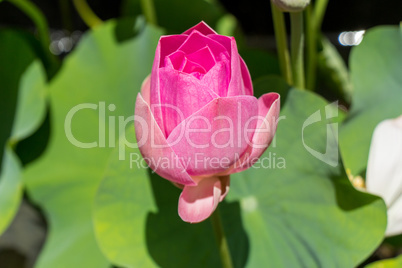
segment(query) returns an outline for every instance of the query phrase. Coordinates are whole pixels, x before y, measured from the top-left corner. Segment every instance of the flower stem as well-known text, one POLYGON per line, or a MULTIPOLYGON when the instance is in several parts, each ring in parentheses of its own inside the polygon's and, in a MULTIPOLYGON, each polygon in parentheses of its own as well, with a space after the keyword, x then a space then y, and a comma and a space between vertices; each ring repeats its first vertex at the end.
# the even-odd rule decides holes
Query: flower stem
POLYGON ((48 49, 50 44, 50 39, 49 28, 46 19, 44 15, 38 7, 28 0, 8 0, 9 2, 13 4, 26 14, 34 23, 37 29, 39 37, 39 39, 42 44, 44 48, 48 49))
POLYGON ((325 12, 329 0, 317 0, 315 3, 314 10, 311 4, 307 7, 306 12, 306 36, 307 54, 306 81, 308 90, 314 90, 315 86, 316 76, 317 52, 317 40, 325 12))
POLYGON ((218 245, 220 255, 222 264, 224 268, 233 268, 233 266, 231 256, 226 237, 224 231, 221 219, 218 208, 217 208, 213 214, 211 216, 211 220, 218 245))
POLYGON ((328 0, 317 0, 315 3, 314 13, 314 17, 316 29, 317 31, 321 29, 321 26, 324 16, 328 3, 328 0))
POLYGON ((43 62, 46 69, 49 80, 55 74, 59 66, 59 62, 55 55, 51 54, 49 50, 50 42, 50 36, 48 24, 46 18, 40 9, 33 3, 29 0, 7 0, 21 10, 23 13, 31 19, 35 26, 38 34, 39 41, 44 52, 43 62))
POLYGON ((71 5, 70 0, 60 0, 57 2, 59 2, 61 18, 63 28, 66 29, 71 32, 73 31, 73 23, 71 17, 71 5))
POLYGON ((281 73, 289 85, 293 85, 289 53, 287 42, 287 36, 283 12, 282 13, 271 0, 271 6, 276 42, 281 73))
POLYGON ((314 91, 315 87, 316 73, 317 49, 317 33, 315 25, 315 21, 312 10, 312 6, 310 5, 305 9, 306 19, 306 45, 307 49, 306 58, 307 56, 306 65, 306 85, 308 89, 314 91))
POLYGON ((303 50, 304 46, 303 22, 303 12, 290 12, 291 28, 291 57, 293 78, 294 82, 294 86, 300 89, 305 89, 304 72, 303 50))
POLYGON ((73 3, 77 11, 82 19, 88 27, 93 28, 103 23, 101 19, 94 13, 85 0, 73 0, 73 3))
POLYGON ((147 22, 156 26, 157 26, 157 19, 154 4, 153 0, 141 0, 141 5, 142 11, 145 17, 147 22))

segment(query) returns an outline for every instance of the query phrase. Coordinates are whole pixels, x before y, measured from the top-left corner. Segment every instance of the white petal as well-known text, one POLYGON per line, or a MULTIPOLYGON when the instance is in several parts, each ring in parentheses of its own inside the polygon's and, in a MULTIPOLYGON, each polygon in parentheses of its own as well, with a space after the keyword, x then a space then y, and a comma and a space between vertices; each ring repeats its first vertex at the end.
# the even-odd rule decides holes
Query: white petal
POLYGON ((397 235, 402 233, 402 198, 399 198, 388 210, 388 221, 386 233, 385 232, 386 236, 390 236, 397 235))
POLYGON ((375 130, 372 138, 367 169, 366 183, 368 192, 381 196, 387 205, 388 209, 388 224, 386 234, 390 235, 402 233, 402 224, 401 220, 402 210, 402 127, 402 115, 396 119, 386 120, 380 123, 375 130))

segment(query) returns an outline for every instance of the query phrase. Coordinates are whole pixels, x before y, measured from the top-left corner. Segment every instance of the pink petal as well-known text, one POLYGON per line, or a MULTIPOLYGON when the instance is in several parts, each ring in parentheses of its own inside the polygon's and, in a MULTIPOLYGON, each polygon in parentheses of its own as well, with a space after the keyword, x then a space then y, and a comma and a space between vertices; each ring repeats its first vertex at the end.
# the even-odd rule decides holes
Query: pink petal
MULTIPOLYGON (((168 144, 152 113, 149 105, 143 98, 141 92, 137 96, 135 111, 135 126, 137 142, 141 153, 148 163, 151 169, 153 170, 162 177, 176 183, 187 185, 195 185, 195 183, 186 171, 181 163, 179 158, 168 144)), ((144 85, 149 85, 149 83, 144 83, 144 85)))
POLYGON ((213 35, 208 35, 208 39, 209 38, 213 40, 214 40, 219 43, 223 46, 224 46, 228 53, 231 55, 232 43, 232 37, 215 34, 211 34, 213 35))
POLYGON ((204 48, 197 51, 189 55, 187 55, 183 52, 179 50, 171 54, 165 58, 165 68, 170 66, 174 68, 173 69, 187 73, 200 72, 198 73, 204 74, 211 68, 215 65, 215 61, 208 47, 204 47, 204 48))
POLYGON ((268 147, 272 141, 276 131, 280 108, 280 98, 279 94, 275 93, 269 93, 265 94, 258 99, 258 112, 259 118, 255 132, 251 142, 252 142, 239 160, 231 169, 226 171, 225 174, 230 174, 242 171, 249 168, 255 163, 268 147))
POLYGON ((175 51, 175 52, 169 55, 165 58, 165 67, 172 65, 172 67, 176 70, 180 70, 180 72, 183 68, 185 60, 185 53, 181 51, 175 51))
POLYGON ((226 97, 229 83, 230 81, 230 60, 223 56, 221 61, 217 62, 213 68, 208 71, 202 78, 200 82, 203 86, 216 93, 217 96, 222 97, 226 97))
POLYGON ((168 36, 162 36, 159 41, 155 56, 154 62, 154 66, 160 67, 164 67, 164 63, 165 57, 169 55, 178 50, 178 49, 184 42, 187 38, 187 36, 183 35, 170 35, 168 36))
POLYGON ((229 181, 229 176, 221 177, 214 176, 199 179, 197 186, 185 186, 179 198, 178 211, 179 215, 183 221, 193 223, 197 223, 202 221, 206 219, 213 213, 217 206, 220 201, 223 200, 222 194, 224 193, 227 194, 229 181))
MULTIPOLYGON (((182 72, 189 73, 187 74, 196 73, 205 74, 206 72, 206 70, 199 64, 195 62, 188 59, 186 59, 186 60, 183 67, 182 72)), ((197 77, 198 79, 201 77, 197 77)))
POLYGON ((247 66, 243 59, 239 56, 240 60, 241 70, 242 78, 244 85, 245 89, 245 94, 248 95, 254 95, 253 92, 253 88, 251 76, 247 66))
MULTIPOLYGON (((153 115, 154 118, 162 132, 165 133, 163 120, 161 108, 160 103, 161 105, 161 100, 159 88, 160 87, 159 74, 159 68, 162 61, 160 61, 162 43, 165 42, 161 40, 169 40, 171 39, 162 37, 161 38, 156 49, 155 56, 152 68, 150 86, 149 93, 150 98, 150 102, 146 103, 151 106, 153 115)), ((168 43, 167 47, 174 50, 174 43, 173 41, 170 45, 169 41, 165 41, 168 43)), ((147 89, 142 88, 141 92, 142 91, 147 89)))
POLYGON ((189 29, 182 33, 185 35, 190 35, 192 32, 196 30, 205 35, 213 34, 217 34, 212 28, 203 21, 201 21, 201 22, 189 29))
POLYGON ((208 88, 200 83, 200 80, 193 75, 181 72, 170 68, 165 67, 159 69, 160 81, 160 86, 159 90, 161 107, 160 106, 164 124, 163 128, 165 137, 169 136, 172 130, 186 118, 203 107, 204 106, 217 96, 217 95, 208 88))
POLYGON ((205 47, 207 45, 214 56, 214 57, 216 61, 219 61, 221 57, 220 55, 223 54, 227 56, 229 58, 229 54, 225 47, 220 44, 220 43, 209 38, 197 31, 193 31, 188 37, 185 41, 185 42, 177 49, 182 51, 186 54, 190 54, 199 50, 205 47))
POLYGON ((212 39, 223 45, 230 54, 231 63, 231 67, 230 75, 231 79, 228 87, 227 96, 246 95, 253 95, 253 89, 250 75, 247 67, 243 60, 240 56, 238 52, 236 42, 234 38, 225 36, 217 35, 211 35, 207 37, 212 39))
POLYGON ((149 104, 150 102, 150 91, 151 85, 150 87, 151 81, 151 75, 148 75, 144 80, 141 86, 141 94, 145 102, 149 104))
POLYGON ((190 74, 195 77, 199 80, 201 80, 203 78, 204 74, 197 71, 198 72, 191 72, 190 74))
POLYGON ((195 62, 198 64, 199 64, 207 71, 209 71, 216 63, 216 62, 211 51, 208 46, 205 46, 205 47, 193 53, 186 56, 188 60, 195 62))
POLYGON ((236 97, 214 99, 200 110, 193 114, 178 125, 171 133, 168 138, 168 143, 172 148, 182 159, 188 173, 192 176, 210 175, 222 172, 231 166, 247 148, 253 135, 253 131, 245 131, 246 123, 248 129, 254 130, 257 124, 257 120, 249 120, 258 115, 258 100, 252 96, 234 96, 236 97))

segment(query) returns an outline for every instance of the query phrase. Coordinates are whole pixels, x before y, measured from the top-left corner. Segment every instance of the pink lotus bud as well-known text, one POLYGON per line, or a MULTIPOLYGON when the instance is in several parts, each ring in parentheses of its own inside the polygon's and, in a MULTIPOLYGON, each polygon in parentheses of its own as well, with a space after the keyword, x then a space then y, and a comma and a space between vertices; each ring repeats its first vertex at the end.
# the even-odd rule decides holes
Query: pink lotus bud
POLYGON ((386 233, 387 236, 402 234, 402 116, 395 119, 387 120, 380 123, 376 128, 373 135, 371 143, 366 178, 367 191, 374 194, 381 196, 384 200, 387 206, 388 221, 386 233))
POLYGON ((270 0, 281 10, 287 12, 296 12, 304 10, 306 7, 310 2, 310 0, 270 0))
POLYGON ((251 79, 246 65, 238 53, 235 38, 219 35, 206 24, 202 22, 180 35, 161 36, 157 47, 151 76, 144 81, 141 91, 137 96, 135 112, 136 117, 135 124, 137 140, 141 152, 151 169, 183 190, 180 196, 178 211, 180 216, 184 221, 193 223, 202 221, 209 217, 229 191, 230 174, 247 169, 261 156, 271 142, 276 130, 280 105, 279 94, 269 92, 258 99, 254 97, 251 79))

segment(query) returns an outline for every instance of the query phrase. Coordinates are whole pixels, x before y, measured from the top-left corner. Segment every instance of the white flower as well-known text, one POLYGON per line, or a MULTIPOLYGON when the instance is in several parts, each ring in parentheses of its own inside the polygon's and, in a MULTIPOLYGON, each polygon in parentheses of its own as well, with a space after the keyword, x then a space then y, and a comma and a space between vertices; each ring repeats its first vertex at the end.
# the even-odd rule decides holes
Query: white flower
POLYGON ((387 213, 388 217, 388 222, 386 232, 386 236, 390 236, 397 235, 402 233, 402 115, 400 117, 383 121, 375 128, 373 135, 369 155, 366 178, 366 186, 368 192, 381 196, 384 200, 388 209, 387 213))

